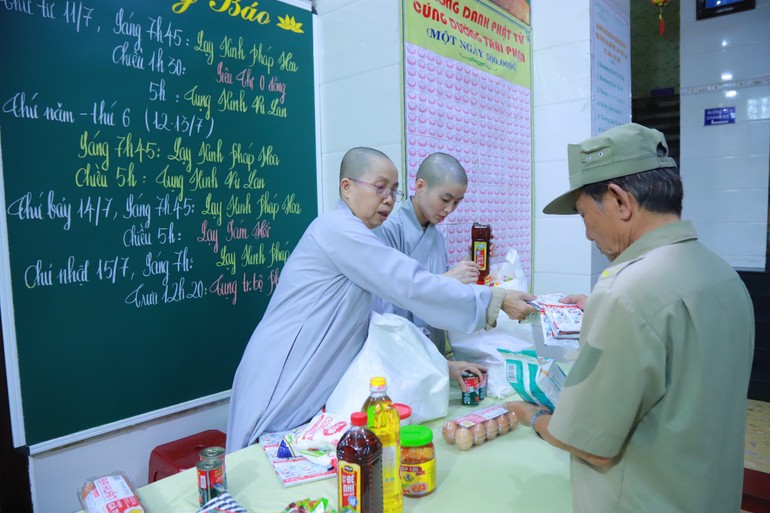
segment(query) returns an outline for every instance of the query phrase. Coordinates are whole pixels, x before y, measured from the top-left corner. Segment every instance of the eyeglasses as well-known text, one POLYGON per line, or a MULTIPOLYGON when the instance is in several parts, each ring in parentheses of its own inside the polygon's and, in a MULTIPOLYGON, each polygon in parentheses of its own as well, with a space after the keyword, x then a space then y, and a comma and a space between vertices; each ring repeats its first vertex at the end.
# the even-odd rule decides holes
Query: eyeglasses
POLYGON ((374 187, 378 196, 382 198, 387 198, 391 197, 398 201, 404 198, 404 193, 396 188, 392 189, 386 186, 379 184, 372 183, 353 178, 350 178, 351 181, 361 184, 365 184, 374 187))

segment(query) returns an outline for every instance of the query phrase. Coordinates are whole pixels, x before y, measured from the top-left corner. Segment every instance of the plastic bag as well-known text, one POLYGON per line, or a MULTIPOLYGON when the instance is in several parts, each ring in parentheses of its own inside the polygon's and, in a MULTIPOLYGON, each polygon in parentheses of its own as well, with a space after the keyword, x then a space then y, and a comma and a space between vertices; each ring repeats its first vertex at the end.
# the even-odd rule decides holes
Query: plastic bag
POLYGON ((326 403, 326 411, 349 418, 350 414, 360 410, 369 394, 369 382, 371 377, 384 376, 387 382, 387 394, 394 402, 406 404, 412 408, 411 423, 418 424, 431 419, 447 416, 449 381, 447 360, 429 339, 412 322, 394 314, 381 314, 373 313, 367 339, 362 349, 343 376, 326 403))
POLYGON ((124 472, 114 472, 113 474, 87 480, 79 492, 80 503, 86 513, 144 513, 148 511, 142 504, 131 481, 124 472))
POLYGON ((491 284, 496 285, 506 284, 517 290, 526 291, 529 289, 529 281, 527 275, 524 273, 521 261, 516 250, 512 247, 506 255, 505 260, 498 265, 493 265, 490 273, 492 277, 491 284))
POLYGON ((328 498, 323 498, 312 500, 308 498, 290 503, 281 513, 333 513, 334 511, 333 506, 330 505, 328 498))
POLYGON ((228 492, 224 492, 216 497, 211 499, 198 510, 198 513, 219 513, 223 512, 234 513, 250 513, 246 509, 237 502, 228 492))
MULTIPOLYGON (((468 334, 450 331, 448 334, 450 343, 456 359, 462 361, 467 361, 484 365, 488 368, 487 382, 487 395, 496 398, 503 398, 514 393, 506 375, 505 360, 497 349, 502 349, 514 352, 531 349, 535 347, 536 336, 539 335, 539 326, 529 323, 520 323, 509 318, 502 310, 498 315, 496 327, 489 330, 481 330, 468 334)), ((506 282, 499 286, 503 288, 509 288, 518 290, 516 282, 506 282)))
POLYGON ((342 416, 332 414, 328 412, 322 412, 317 415, 307 424, 303 426, 295 433, 289 433, 283 437, 283 442, 279 448, 278 456, 282 458, 282 452, 287 450, 289 456, 302 456, 316 464, 328 467, 336 464, 336 447, 343 435, 350 428, 349 424, 342 416), (284 448, 284 442, 288 447, 284 448))
POLYGON ((544 406, 553 411, 557 403, 559 395, 563 387, 566 376, 563 371, 553 359, 538 358, 535 351, 528 351, 512 352, 500 349, 500 353, 506 361, 506 375, 511 385, 523 400, 544 406))
POLYGON ((519 335, 514 335, 500 327, 489 330, 480 330, 470 334, 450 333, 450 343, 456 359, 460 361, 467 361, 483 365, 488 368, 487 379, 487 395, 496 398, 503 398, 514 393, 513 389, 507 379, 505 371, 505 359, 501 356, 499 349, 514 351, 519 351, 533 348, 531 332, 532 325, 523 325, 519 335))

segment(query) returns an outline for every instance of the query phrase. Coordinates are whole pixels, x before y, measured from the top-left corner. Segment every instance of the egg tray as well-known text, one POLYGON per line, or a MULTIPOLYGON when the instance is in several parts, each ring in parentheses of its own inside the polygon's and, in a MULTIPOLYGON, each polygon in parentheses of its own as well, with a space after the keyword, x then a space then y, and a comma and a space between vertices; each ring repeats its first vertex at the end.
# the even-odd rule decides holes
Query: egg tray
POLYGON ((493 441, 497 436, 501 436, 518 427, 519 421, 515 414, 498 405, 479 410, 447 421, 442 428, 442 434, 445 441, 450 445, 454 444, 463 451, 482 444, 486 441, 493 441))

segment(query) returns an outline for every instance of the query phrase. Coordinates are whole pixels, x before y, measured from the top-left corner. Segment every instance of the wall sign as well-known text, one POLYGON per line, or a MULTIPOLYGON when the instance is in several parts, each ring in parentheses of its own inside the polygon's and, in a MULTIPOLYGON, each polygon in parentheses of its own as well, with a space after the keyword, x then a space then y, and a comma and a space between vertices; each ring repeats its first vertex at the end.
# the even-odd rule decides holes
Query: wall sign
POLYGON ((734 105, 730 107, 723 107, 704 109, 704 125, 706 126, 730 124, 734 124, 736 120, 736 109, 734 105))
POLYGON ((591 74, 592 100, 592 134, 596 135, 608 129, 631 122, 631 74, 630 51, 630 20, 617 12, 604 0, 593 0, 591 10, 592 34, 591 42, 592 66, 591 74))

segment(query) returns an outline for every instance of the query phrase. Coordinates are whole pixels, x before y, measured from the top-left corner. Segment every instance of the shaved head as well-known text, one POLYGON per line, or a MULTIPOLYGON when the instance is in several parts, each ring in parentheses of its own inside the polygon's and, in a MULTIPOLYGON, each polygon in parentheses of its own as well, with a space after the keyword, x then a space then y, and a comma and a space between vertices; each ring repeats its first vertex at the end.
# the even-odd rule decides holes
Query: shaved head
POLYGON ((458 160, 452 156, 445 153, 438 152, 430 155, 422 161, 416 175, 416 179, 423 179, 428 187, 432 187, 444 184, 449 183, 467 186, 468 181, 466 172, 458 160))
POLYGON ((361 220, 369 229, 373 229, 381 225, 387 218, 393 208, 397 194, 398 182, 398 172, 395 165, 389 157, 380 151, 366 147, 357 147, 349 150, 342 158, 340 169, 339 193, 341 199, 355 216, 361 220))
POLYGON ((390 158, 382 152, 373 148, 363 147, 356 147, 351 149, 343 156, 340 167, 340 173, 339 177, 340 181, 344 178, 352 178, 359 179, 367 173, 372 167, 372 163, 383 160, 390 162, 390 158))

